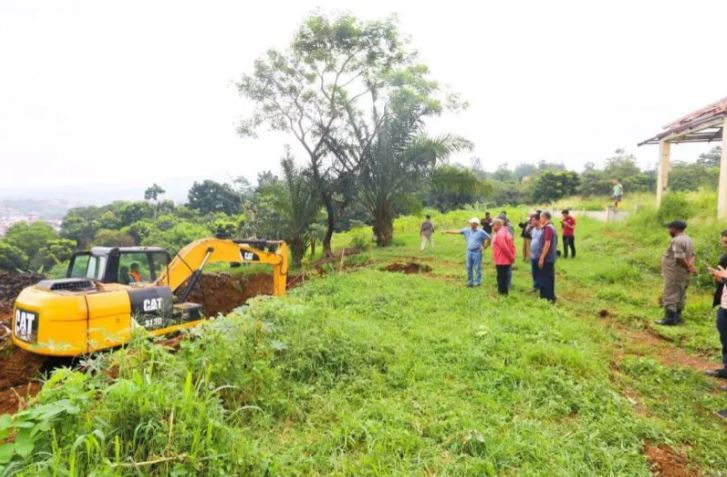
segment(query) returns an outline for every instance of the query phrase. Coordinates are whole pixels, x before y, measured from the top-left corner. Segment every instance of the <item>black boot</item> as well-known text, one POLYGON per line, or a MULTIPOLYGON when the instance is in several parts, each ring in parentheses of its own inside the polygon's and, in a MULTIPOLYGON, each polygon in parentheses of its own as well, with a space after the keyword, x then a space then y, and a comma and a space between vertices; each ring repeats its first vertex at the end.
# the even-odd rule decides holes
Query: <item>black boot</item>
POLYGON ((665 317, 661 320, 654 321, 656 324, 661 325, 670 326, 674 326, 678 324, 677 317, 677 312, 670 310, 665 310, 665 317))
POLYGON ((683 324, 682 315, 683 308, 682 310, 681 308, 677 310, 676 317, 676 323, 679 324, 683 324))
POLYGON ((708 376, 720 378, 725 379, 727 379, 727 364, 725 367, 718 369, 705 371, 705 374, 708 376))

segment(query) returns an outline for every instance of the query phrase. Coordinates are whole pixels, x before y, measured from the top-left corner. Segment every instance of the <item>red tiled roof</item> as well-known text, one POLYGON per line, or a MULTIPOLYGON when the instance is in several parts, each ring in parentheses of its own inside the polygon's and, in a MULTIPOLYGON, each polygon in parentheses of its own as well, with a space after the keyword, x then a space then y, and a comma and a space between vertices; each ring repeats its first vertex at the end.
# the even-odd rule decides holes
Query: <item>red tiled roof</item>
POLYGON ((645 144, 658 144, 663 138, 677 134, 686 133, 678 142, 706 142, 721 139, 722 132, 719 126, 709 125, 716 119, 727 116, 727 97, 705 107, 691 113, 663 127, 664 130, 655 136, 640 143, 639 146, 645 144), (702 125, 711 127, 700 128, 702 125))

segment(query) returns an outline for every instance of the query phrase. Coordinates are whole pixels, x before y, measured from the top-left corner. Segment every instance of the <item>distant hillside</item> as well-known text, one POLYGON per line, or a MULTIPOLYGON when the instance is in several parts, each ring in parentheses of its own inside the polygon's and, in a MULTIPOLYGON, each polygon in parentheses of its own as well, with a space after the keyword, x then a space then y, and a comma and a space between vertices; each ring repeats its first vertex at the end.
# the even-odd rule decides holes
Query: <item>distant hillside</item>
POLYGON ((50 221, 62 219, 70 208, 79 204, 64 200, 22 199, 0 199, 0 220, 7 220, 13 218, 28 218, 36 220, 45 220, 50 221))

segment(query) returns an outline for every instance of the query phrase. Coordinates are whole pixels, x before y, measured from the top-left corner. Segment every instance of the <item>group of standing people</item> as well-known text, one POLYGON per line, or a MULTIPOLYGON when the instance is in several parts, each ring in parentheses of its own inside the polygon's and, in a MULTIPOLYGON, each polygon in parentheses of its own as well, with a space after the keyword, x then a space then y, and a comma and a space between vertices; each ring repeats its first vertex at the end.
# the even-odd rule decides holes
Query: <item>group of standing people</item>
MULTIPOLYGON (((517 253, 514 241, 514 227, 504 211, 494 219, 488 211, 482 219, 474 217, 469 220, 469 227, 444 231, 443 233, 464 235, 466 245, 466 253, 467 287, 480 287, 482 282, 482 261, 483 253, 488 247, 492 248, 493 261, 496 271, 498 294, 508 295, 512 285, 512 267, 516 260, 517 253)), ((541 298, 555 302, 555 264, 558 257, 558 233, 552 221, 552 216, 550 212, 538 210, 529 214, 528 219, 520 224, 523 243, 522 252, 523 262, 530 264, 533 292, 539 293, 541 298)), ((575 242, 574 238, 576 222, 568 210, 563 210, 561 224, 564 246, 564 257, 575 257, 575 242)), ((428 215, 420 230, 422 251, 428 246, 433 247, 432 235, 435 229, 428 215)))

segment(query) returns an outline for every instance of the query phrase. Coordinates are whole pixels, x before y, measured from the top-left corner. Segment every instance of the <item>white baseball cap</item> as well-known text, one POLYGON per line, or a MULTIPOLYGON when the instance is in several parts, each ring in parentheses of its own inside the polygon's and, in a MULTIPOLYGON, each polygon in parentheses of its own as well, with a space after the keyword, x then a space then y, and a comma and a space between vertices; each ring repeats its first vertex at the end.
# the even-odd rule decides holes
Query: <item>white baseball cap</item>
POLYGON ((470 224, 475 223, 475 224, 479 224, 480 222, 480 220, 476 217, 472 217, 469 221, 470 224))

